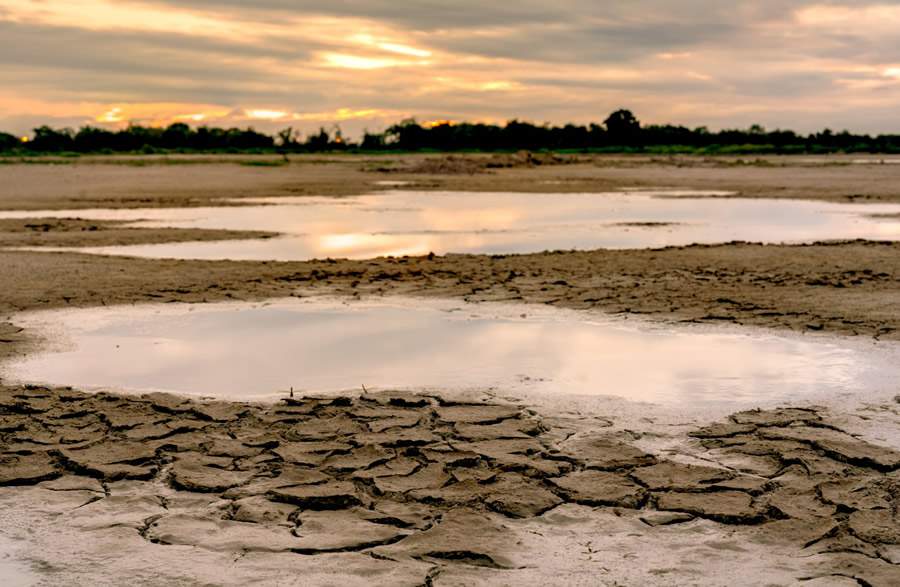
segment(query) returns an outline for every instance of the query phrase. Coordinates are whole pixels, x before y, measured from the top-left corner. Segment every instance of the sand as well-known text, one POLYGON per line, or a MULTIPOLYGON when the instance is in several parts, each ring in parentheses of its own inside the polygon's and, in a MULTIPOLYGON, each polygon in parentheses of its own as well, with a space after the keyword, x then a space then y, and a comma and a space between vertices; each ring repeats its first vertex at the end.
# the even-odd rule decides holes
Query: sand
MULTIPOLYGON (((649 450, 638 440, 652 431, 598 424, 601 414, 566 419, 520 406, 463 403, 443 397, 375 396, 300 400, 275 406, 193 402, 166 396, 130 397, 0 384, 0 497, 5 528, 33 528, 21 536, 33 566, 49 584, 95 583, 111 574, 145 585, 160 581, 240 584, 255 578, 274 585, 302 575, 311 584, 546 584, 554 582, 633 585, 722 584, 891 585, 900 579, 899 447, 868 443, 845 431, 846 415, 808 407, 735 414, 713 426, 683 429, 679 456, 649 450)), ((16 251, 0 251, 0 357, 28 353, 38 341, 15 324, 15 312, 45 308, 159 301, 195 302, 314 295, 406 295, 549 304, 673 322, 728 323, 891 340, 900 339, 900 244, 849 241, 805 246, 766 246, 743 243, 636 251, 595 251, 506 256, 476 255, 294 263, 175 261, 16 251)), ((899 166, 859 166, 837 159, 827 165, 777 157, 749 164, 730 159, 577 158, 566 161, 484 158, 407 157, 297 159, 285 167, 260 167, 209 160, 136 166, 129 159, 87 159, 64 165, 0 165, 0 208, 17 209, 206 205, 220 197, 363 193, 384 179, 410 181, 422 189, 577 191, 660 186, 729 190, 745 196, 897 201, 899 166)), ((96 245, 242 236, 194 231, 130 229, 111 223, 36 220, 3 222, 0 237, 3 245, 96 245)), ((900 403, 872 406, 878 421, 900 422, 900 403)))

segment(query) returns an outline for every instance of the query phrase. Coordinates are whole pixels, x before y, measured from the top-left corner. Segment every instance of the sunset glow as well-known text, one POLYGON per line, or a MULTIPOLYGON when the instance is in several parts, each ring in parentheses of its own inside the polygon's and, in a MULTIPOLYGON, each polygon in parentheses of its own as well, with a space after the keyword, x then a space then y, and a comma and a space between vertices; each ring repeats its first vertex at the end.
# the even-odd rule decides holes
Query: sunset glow
POLYGON ((730 7, 659 0, 609 6, 574 0, 551 6, 528 1, 498 7, 465 1, 448 9, 369 0, 333 6, 303 1, 291 4, 270 0, 246 5, 225 0, 67 0, 0 0, 0 29, 5 49, 4 86, 17 91, 0 90, 0 129, 24 135, 39 123, 61 126, 189 123, 252 126, 269 131, 294 122, 304 133, 342 121, 349 136, 412 116, 422 120, 524 120, 585 123, 623 105, 633 109, 644 122, 673 122, 717 128, 759 124, 813 130, 827 126, 883 131, 900 130, 900 68, 894 47, 900 46, 900 6, 882 2, 740 2, 730 7))

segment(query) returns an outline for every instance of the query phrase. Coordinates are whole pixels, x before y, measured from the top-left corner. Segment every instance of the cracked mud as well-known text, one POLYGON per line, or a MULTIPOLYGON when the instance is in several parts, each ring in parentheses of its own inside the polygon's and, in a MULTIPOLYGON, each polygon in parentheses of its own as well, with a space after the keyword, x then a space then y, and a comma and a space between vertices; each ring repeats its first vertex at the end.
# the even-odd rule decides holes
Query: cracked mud
POLYGON ((649 532, 670 532, 701 523, 732 530, 752 529, 757 541, 778 545, 813 565, 798 565, 797 581, 850 581, 860 585, 892 585, 900 575, 900 452, 859 440, 830 423, 826 412, 794 408, 736 413, 727 420, 690 432, 691 444, 710 466, 690 464, 645 453, 619 435, 582 430, 573 435, 557 435, 538 414, 516 405, 453 402, 439 396, 389 393, 284 400, 276 406, 196 401, 160 394, 130 397, 29 386, 0 388, 0 486, 27 486, 76 497, 81 504, 54 522, 88 532, 125 532, 159 548, 189 547, 241 557, 285 555, 320 558, 354 553, 380 568, 404 573, 410 584, 452 584, 487 573, 512 573, 522 565, 511 527, 584 507, 637 523, 649 532))

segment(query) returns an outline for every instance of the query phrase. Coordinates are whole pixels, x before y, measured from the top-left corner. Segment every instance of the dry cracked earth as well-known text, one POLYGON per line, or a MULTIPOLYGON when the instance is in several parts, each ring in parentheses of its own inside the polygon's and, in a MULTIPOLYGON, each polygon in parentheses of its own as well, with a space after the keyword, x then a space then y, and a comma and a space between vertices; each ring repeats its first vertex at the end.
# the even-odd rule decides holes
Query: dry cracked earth
MULTIPOLYGON (((629 536, 684 530, 674 540, 690 543, 699 527, 715 527, 720 532, 750 532, 748 540, 775 546, 797 563, 792 572, 796 585, 897 585, 900 578, 900 452, 861 441, 831 424, 823 411, 790 408, 736 413, 727 420, 690 432, 695 451, 710 467, 653 456, 637 448, 629 435, 601 430, 572 432, 521 406, 488 402, 454 402, 435 395, 384 393, 282 400, 278 405, 197 401, 161 394, 130 397, 26 386, 0 388, 0 485, 39 491, 37 502, 65 494, 70 500, 52 516, 54 528, 76 528, 88 542, 105 532, 167 548, 190 546, 239 558, 267 553, 338 565, 340 572, 358 572, 366 584, 463 585, 488 575, 501 584, 522 584, 513 573, 527 567, 519 553, 524 547, 510 527, 557 514, 562 520, 576 506, 629 522, 629 536)), ((692 582, 659 568, 660 584, 687 584, 692 582)), ((593 572, 583 584, 616 584, 593 572)), ((61 567, 46 563, 42 570, 51 583, 61 567)))

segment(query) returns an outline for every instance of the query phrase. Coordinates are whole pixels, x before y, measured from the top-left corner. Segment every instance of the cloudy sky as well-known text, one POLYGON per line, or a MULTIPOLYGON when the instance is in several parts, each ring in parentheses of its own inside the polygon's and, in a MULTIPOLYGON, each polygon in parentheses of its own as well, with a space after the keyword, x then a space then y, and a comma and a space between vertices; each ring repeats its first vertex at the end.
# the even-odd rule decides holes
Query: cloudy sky
POLYGON ((146 124, 162 124, 177 120, 199 124, 254 126, 267 131, 291 125, 304 131, 338 122, 351 135, 366 127, 375 130, 401 118, 502 121, 513 118, 552 123, 601 121, 612 108, 629 107, 645 122, 671 122, 720 128, 758 124, 808 131, 828 126, 870 132, 900 132, 900 2, 773 0, 630 0, 599 2, 595 0, 253 0, 0 0, 0 128, 22 134, 39 122, 60 126, 146 124))

